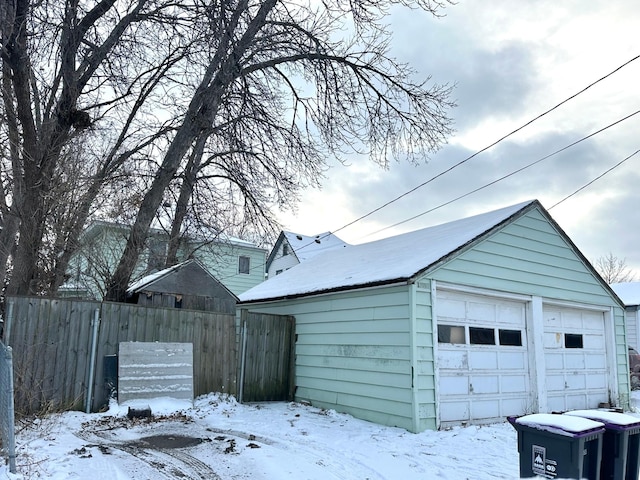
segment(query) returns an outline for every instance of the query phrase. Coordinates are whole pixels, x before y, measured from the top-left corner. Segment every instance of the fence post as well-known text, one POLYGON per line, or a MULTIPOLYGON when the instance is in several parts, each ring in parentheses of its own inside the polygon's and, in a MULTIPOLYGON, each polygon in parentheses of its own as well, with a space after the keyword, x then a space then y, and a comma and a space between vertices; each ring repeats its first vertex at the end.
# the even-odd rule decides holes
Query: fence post
POLYGON ((2 434, 3 444, 7 453, 9 461, 9 473, 16 473, 15 433, 15 421, 14 398, 12 350, 12 348, 0 342, 1 357, 0 362, 0 430, 2 434))
POLYGON ((94 382, 96 363, 97 340, 100 321, 99 315, 100 309, 96 308, 94 312, 94 317, 92 323, 93 330, 92 334, 89 369, 89 377, 87 389, 87 395, 85 411, 87 413, 91 413, 92 401, 94 386, 94 382))
POLYGON ((4 323, 4 329, 3 336, 5 344, 9 346, 9 341, 13 317, 14 305, 14 301, 9 301, 8 303, 5 322, 4 323))
POLYGON ((244 382, 245 370, 246 353, 247 335, 247 324, 248 310, 242 308, 241 313, 241 339, 242 343, 241 348, 240 371, 240 375, 238 391, 238 399, 239 403, 242 403, 243 399, 244 382))

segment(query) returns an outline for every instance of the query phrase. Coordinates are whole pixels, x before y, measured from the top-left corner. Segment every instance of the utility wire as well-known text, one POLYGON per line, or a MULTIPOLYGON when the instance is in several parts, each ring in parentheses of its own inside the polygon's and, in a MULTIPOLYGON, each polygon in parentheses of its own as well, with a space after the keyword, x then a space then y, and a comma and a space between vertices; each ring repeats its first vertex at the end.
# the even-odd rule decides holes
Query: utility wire
POLYGON ((576 141, 541 158, 490 182, 450 200, 418 214, 394 224, 375 231, 366 235, 362 238, 373 235, 408 222, 439 209, 461 199, 495 184, 501 181, 525 170, 541 162, 566 150, 604 131, 625 121, 640 113, 640 109, 576 141))
POLYGON ((585 92, 592 87, 616 73, 631 63, 640 58, 639 54, 615 69, 549 109, 535 117, 529 121, 485 147, 438 174, 415 187, 387 202, 373 210, 359 217, 334 231, 334 233, 342 230, 366 218, 405 197, 470 160, 508 138, 561 106, 585 92))
POLYGON ((640 152, 640 148, 633 153, 595 178, 589 182, 565 197, 547 209, 550 210, 557 206, 586 188, 612 171, 640 152))
MULTIPOLYGON (((472 159, 530 125, 536 121, 557 109, 561 106, 582 94, 592 87, 613 75, 622 69, 640 58, 640 54, 632 58, 605 75, 585 87, 549 109, 538 115, 524 124, 490 144, 422 183, 367 213, 342 226, 330 233, 334 234, 347 228, 405 197, 472 159)), ((489 184, 484 186, 441 205, 412 218, 378 231, 379 232, 413 219, 449 204, 503 179, 499 179, 489 184)), ((586 137, 578 141, 551 155, 570 147, 589 137, 586 137)), ((239 274, 233 274, 223 278, 233 277, 239 274)), ((306 244, 293 251, 303 249, 306 244)), ((589 135, 592 136, 600 132, 599 131, 589 135)), ((263 268, 266 264, 259 266, 263 268)), ((639 112, 635 112, 632 116, 639 112)), ((517 171, 512 174, 519 173, 517 171)), ((626 118, 617 122, 625 120, 626 118)), ((604 128, 608 128, 613 125, 604 128)))

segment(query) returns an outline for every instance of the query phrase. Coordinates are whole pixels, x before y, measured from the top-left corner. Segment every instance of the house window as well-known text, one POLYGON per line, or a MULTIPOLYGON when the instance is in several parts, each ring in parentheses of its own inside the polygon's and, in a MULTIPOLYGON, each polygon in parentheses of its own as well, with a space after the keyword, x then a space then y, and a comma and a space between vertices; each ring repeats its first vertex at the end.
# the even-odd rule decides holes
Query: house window
POLYGON ((238 269, 239 273, 244 274, 249 274, 250 272, 250 257, 246 256, 240 256, 239 259, 239 267, 238 269))
POLYGON ((499 341, 500 345, 507 346, 522 346, 522 332, 519 330, 509 330, 499 329, 499 341))
POLYGON ((489 328, 469 327, 469 336, 471 344, 482 345, 495 345, 495 333, 494 329, 489 328))
POLYGON ((280 270, 276 270, 275 274, 278 275, 282 273, 282 269, 278 269, 280 270))
POLYGON ((576 348, 580 349, 583 348, 583 336, 580 334, 573 334, 565 333, 564 338, 565 336, 565 348, 576 348))
POLYGON ((438 343, 465 344, 465 336, 464 327, 460 326, 442 325, 438 325, 438 343))
POLYGON ((287 244, 283 244, 283 256, 285 256, 289 255, 289 245, 287 244))

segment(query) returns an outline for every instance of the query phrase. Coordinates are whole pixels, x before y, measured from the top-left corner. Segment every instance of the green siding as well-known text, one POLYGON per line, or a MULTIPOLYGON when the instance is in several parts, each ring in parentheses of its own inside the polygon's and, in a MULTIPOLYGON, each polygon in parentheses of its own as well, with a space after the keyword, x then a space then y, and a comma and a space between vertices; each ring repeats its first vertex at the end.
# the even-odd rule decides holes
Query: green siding
POLYGON ((539 296, 546 300, 558 300, 613 308, 614 331, 618 374, 619 404, 625 408, 629 408, 629 382, 627 352, 624 322, 624 312, 608 291, 574 251, 572 247, 539 210, 535 208, 424 277, 453 284, 469 286, 505 292, 539 296))
POLYGON ((402 286, 346 292, 252 306, 252 310, 267 313, 295 315, 296 321, 296 399, 309 401, 317 406, 351 414, 357 417, 383 424, 413 430, 412 372, 411 365, 409 306, 409 286, 402 286))
POLYGON ((415 284, 346 291, 290 300, 250 304, 251 311, 296 316, 296 399, 309 401, 316 406, 333 409, 378 423, 418 431, 437 428, 435 370, 432 281, 539 297, 543 299, 587 304, 613 309, 620 405, 629 408, 629 383, 623 310, 561 235, 539 210, 531 211, 455 257, 435 270, 425 273, 415 284))

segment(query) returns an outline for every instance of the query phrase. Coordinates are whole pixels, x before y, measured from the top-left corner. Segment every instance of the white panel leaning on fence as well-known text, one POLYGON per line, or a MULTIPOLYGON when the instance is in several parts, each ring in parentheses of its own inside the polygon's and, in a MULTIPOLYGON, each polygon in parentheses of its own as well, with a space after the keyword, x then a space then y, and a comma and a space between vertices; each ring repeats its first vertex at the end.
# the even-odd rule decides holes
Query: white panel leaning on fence
POLYGON ((164 397, 192 400, 194 395, 193 378, 193 343, 128 342, 123 342, 119 344, 118 367, 118 402, 122 403, 132 400, 148 399, 164 397))

